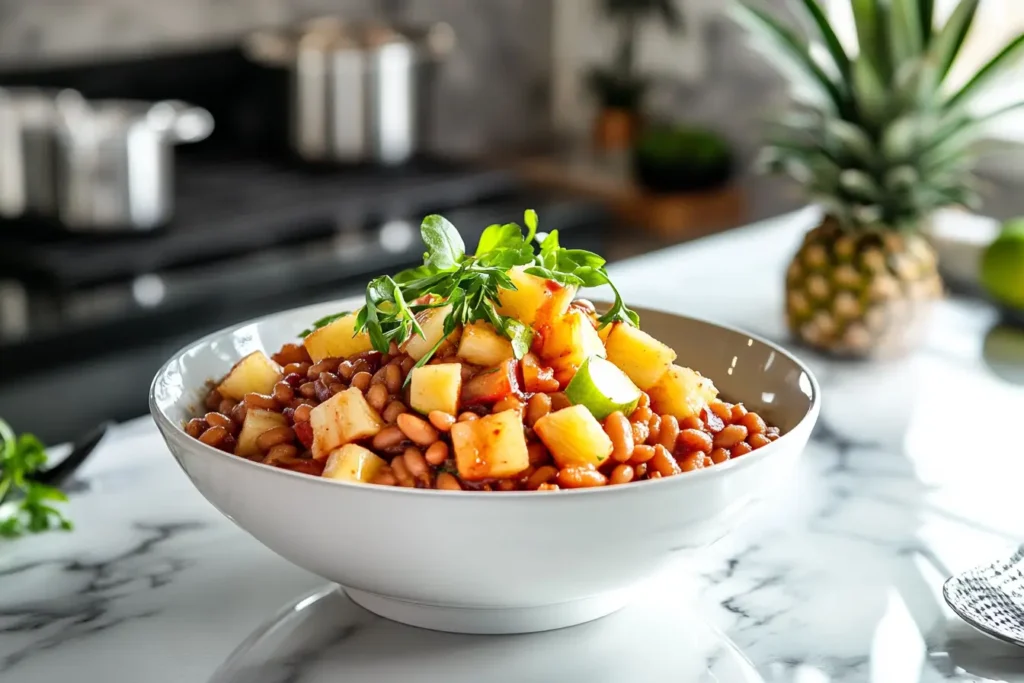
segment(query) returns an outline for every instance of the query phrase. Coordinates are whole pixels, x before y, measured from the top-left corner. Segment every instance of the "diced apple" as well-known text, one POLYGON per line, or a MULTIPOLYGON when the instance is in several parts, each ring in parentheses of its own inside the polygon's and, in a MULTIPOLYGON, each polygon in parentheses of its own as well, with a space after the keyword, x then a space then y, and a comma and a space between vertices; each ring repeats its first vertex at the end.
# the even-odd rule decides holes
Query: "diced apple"
POLYGON ((548 362, 554 370, 554 376, 563 385, 567 383, 586 359, 593 355, 605 358, 606 350, 590 320, 584 312, 579 310, 571 310, 540 330, 543 337, 541 357, 548 362))
POLYGON ((483 370, 467 382, 465 384, 462 391, 462 402, 467 405, 494 403, 512 394, 521 394, 517 373, 518 363, 513 359, 509 359, 495 367, 483 370))
POLYGON ((509 277, 517 289, 513 290, 502 289, 499 293, 500 304, 497 311, 502 315, 512 317, 527 325, 534 325, 535 321, 545 322, 559 317, 565 313, 574 297, 577 288, 562 285, 557 282, 525 273, 526 266, 518 266, 508 271, 509 277))
POLYGON ((529 468, 529 456, 521 416, 517 410, 508 410, 471 421, 457 422, 450 430, 458 471, 461 478, 468 481, 477 481, 495 478, 509 478, 529 468))
POLYGON ((239 401, 248 393, 270 394, 274 386, 282 377, 281 367, 260 351, 255 351, 246 356, 236 363, 217 388, 222 396, 239 401))
POLYGON ((606 341, 607 359, 618 367, 642 390, 646 390, 655 384, 665 373, 676 357, 676 353, 669 347, 642 330, 625 323, 616 323, 606 341))
POLYGON ((265 432, 277 427, 288 424, 284 414, 264 409, 249 409, 237 438, 235 454, 244 457, 251 457, 261 455, 261 451, 256 444, 257 438, 265 432))
POLYGON ((458 363, 444 363, 415 368, 411 371, 410 388, 410 405, 422 415, 437 410, 453 415, 458 414, 462 384, 462 366, 458 363))
POLYGON ((346 444, 330 453, 321 476, 337 480, 367 483, 371 481, 387 464, 384 460, 371 451, 361 446, 354 444, 346 444))
POLYGON ((384 427, 384 422, 378 412, 368 404, 362 392, 354 387, 339 393, 312 409, 309 420, 313 433, 312 454, 316 460, 325 460, 333 450, 345 444, 374 436, 384 427))
POLYGON ((314 331, 305 338, 303 344, 314 363, 326 358, 346 358, 373 349, 372 343, 367 332, 355 333, 356 321, 356 314, 352 313, 314 331))
MULTIPOLYGON (((438 308, 426 309, 415 315, 416 319, 423 332, 423 336, 414 333, 402 346, 400 349, 416 360, 419 360, 432 350, 438 342, 444 335, 444 323, 445 319, 451 311, 451 306, 443 306, 438 308)), ((452 342, 456 339, 457 331, 451 334, 452 342)))
POLYGON ((717 389, 711 381, 692 369, 672 364, 660 379, 648 389, 652 410, 659 414, 670 414, 680 419, 698 415, 705 406, 717 397, 717 389))
POLYGON ((495 366, 507 359, 514 357, 513 349, 510 341, 495 330, 491 324, 481 321, 477 321, 464 327, 457 352, 458 356, 471 364, 488 367, 495 366))
POLYGON ((599 467, 613 451, 613 443, 598 421, 584 405, 576 405, 549 414, 539 419, 534 426, 534 430, 543 442, 560 468, 586 466, 599 467))

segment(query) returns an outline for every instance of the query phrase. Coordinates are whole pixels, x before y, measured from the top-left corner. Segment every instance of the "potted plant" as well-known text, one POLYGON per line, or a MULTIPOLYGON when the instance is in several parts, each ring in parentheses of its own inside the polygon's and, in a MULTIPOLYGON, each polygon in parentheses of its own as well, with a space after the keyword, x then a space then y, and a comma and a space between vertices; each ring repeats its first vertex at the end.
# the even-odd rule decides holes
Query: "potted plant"
POLYGON ((634 174, 639 184, 650 191, 658 193, 674 193, 705 190, 719 187, 731 177, 733 169, 733 156, 728 142, 715 132, 697 127, 677 126, 657 126, 641 132, 633 149, 632 159, 634 174))
POLYGON ((674 30, 682 27, 682 17, 674 0, 603 0, 604 12, 616 25, 618 35, 615 53, 611 64, 593 69, 589 77, 590 88, 597 98, 600 107, 594 129, 594 143, 601 149, 626 149, 632 142, 638 127, 639 112, 648 83, 646 79, 636 72, 636 47, 640 28, 643 22, 653 17, 658 17, 670 28, 674 30))
POLYGON ((862 357, 900 354, 918 342, 932 302, 943 295, 936 256, 920 232, 936 209, 953 205, 974 206, 977 202, 973 170, 984 123, 1014 107, 978 112, 978 93, 1024 52, 1024 35, 1014 38, 960 87, 952 88, 947 80, 978 7, 978 0, 960 0, 944 25, 936 26, 932 0, 851 0, 859 48, 856 56, 845 50, 818 1, 796 3, 814 30, 814 40, 824 47, 812 57, 811 43, 769 14, 737 1, 732 7, 735 18, 747 28, 757 47, 799 86, 792 109, 774 123, 762 159, 768 170, 787 174, 803 185, 808 196, 824 209, 824 220, 807 234, 786 274, 786 317, 792 333, 801 341, 823 351, 862 357))

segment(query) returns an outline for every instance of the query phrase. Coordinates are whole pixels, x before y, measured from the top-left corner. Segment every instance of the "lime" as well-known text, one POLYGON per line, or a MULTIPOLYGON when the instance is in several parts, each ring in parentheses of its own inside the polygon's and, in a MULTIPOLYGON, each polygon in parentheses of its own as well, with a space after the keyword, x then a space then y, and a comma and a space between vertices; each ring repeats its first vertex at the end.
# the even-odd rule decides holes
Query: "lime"
POLYGON ((980 272, 982 284, 993 297, 1003 303, 1016 308, 1024 309, 1024 219, 1016 219, 1005 224, 1000 235, 985 251, 981 261, 980 272))
POLYGON ((626 415, 632 413, 638 402, 641 392, 619 368, 610 362, 597 356, 591 356, 586 359, 566 388, 565 394, 573 404, 585 406, 597 419, 601 420, 617 410, 626 415))

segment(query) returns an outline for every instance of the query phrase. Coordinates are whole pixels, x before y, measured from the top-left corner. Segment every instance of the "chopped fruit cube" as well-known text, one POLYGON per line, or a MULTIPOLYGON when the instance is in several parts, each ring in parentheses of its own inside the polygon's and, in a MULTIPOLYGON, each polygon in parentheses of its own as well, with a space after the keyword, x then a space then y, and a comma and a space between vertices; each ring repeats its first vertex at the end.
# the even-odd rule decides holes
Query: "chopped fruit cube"
POLYGON ((458 349, 457 356, 474 365, 487 367, 494 366, 507 359, 514 357, 513 349, 510 341, 496 331, 492 325, 486 322, 479 321, 466 326, 463 330, 458 349))
POLYGON ((656 413, 673 415, 680 419, 696 416, 717 396, 717 390, 711 381, 694 370, 672 364, 655 385, 648 389, 652 408, 656 413))
MULTIPOLYGON (((427 309, 417 313, 415 317, 423 332, 423 337, 416 333, 403 343, 402 350, 417 361, 427 355, 444 336, 444 320, 452 310, 451 306, 442 306, 442 307, 427 309)), ((450 340, 454 342, 457 338, 457 330, 450 335, 450 340)))
POLYGON ((664 374, 677 356, 672 349, 636 327, 623 323, 616 323, 607 340, 607 359, 620 368, 641 390, 646 390, 655 384, 664 374))
POLYGON ((606 351, 589 317, 582 311, 574 309, 542 328, 541 333, 543 340, 540 355, 553 367, 555 377, 562 385, 567 384, 586 359, 591 356, 605 357, 606 351))
POLYGON ((385 461, 371 451, 355 444, 347 444, 331 452, 322 473, 322 477, 345 481, 368 483, 387 465, 385 461))
POLYGON ((481 371, 464 385, 462 392, 462 400, 464 404, 469 405, 488 403, 494 403, 512 394, 520 394, 517 372, 518 363, 513 359, 509 359, 494 367, 481 371))
POLYGON ((458 422, 452 426, 451 435, 458 471, 461 478, 467 481, 478 481, 487 479, 512 477, 529 467, 529 456, 521 417, 518 411, 509 410, 470 421, 458 422))
POLYGON ((260 351, 255 351, 239 360, 217 388, 222 396, 239 401, 248 393, 270 394, 274 386, 282 377, 281 367, 260 351))
POLYGON ((410 386, 410 405, 423 415, 436 410, 452 415, 458 414, 460 397, 462 387, 461 364, 457 363, 428 365, 413 369, 411 373, 410 386))
POLYGON ((521 364, 525 391, 530 393, 543 392, 548 393, 558 391, 560 384, 554 377, 554 371, 549 367, 543 366, 535 354, 529 353, 523 357, 521 364))
POLYGON ((257 438, 265 432, 276 427, 288 424, 284 414, 268 410, 260 409, 248 409, 238 436, 234 454, 245 457, 251 457, 263 455, 256 443, 257 438))
POLYGON ((374 436, 384 427, 384 423, 378 412, 368 404, 362 392, 354 387, 339 393, 312 409, 309 421, 313 431, 312 454, 316 460, 325 460, 333 450, 345 444, 374 436))
POLYGON ((631 414, 638 404, 641 392, 618 367, 606 360, 595 356, 587 359, 569 383, 565 391, 567 397, 572 403, 585 406, 597 419, 602 420, 614 412, 621 412, 625 415, 631 414))
POLYGON ((345 358, 373 349, 368 332, 355 333, 356 319, 356 314, 352 313, 314 331, 305 338, 303 345, 313 362, 318 362, 326 358, 345 358))
POLYGON ((557 282, 525 273, 526 266, 518 266, 508 271, 509 277, 517 289, 513 290, 504 289, 500 290, 500 304, 498 308, 499 314, 514 318, 528 325, 545 322, 559 317, 566 312, 576 292, 576 288, 562 285, 557 282))
POLYGON ((612 440, 605 432, 600 423, 585 406, 576 405, 549 414, 539 419, 534 425, 534 429, 549 451, 560 468, 583 466, 598 467, 611 455, 613 448, 612 440))

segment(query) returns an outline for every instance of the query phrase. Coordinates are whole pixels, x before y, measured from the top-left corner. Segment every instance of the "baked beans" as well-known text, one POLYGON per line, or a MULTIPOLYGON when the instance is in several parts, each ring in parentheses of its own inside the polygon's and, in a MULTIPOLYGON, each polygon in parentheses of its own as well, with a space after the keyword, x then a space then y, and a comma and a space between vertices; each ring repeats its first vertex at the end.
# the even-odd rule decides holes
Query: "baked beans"
POLYGON ((557 483, 562 488, 585 488, 603 486, 608 483, 607 479, 603 474, 596 470, 590 468, 580 467, 571 467, 558 470, 557 483))
POLYGON ((400 400, 393 400, 385 407, 382 413, 382 419, 389 424, 393 424, 396 422, 398 415, 408 411, 406 407, 400 400))
POLYGON ((551 397, 543 393, 538 393, 529 399, 526 410, 525 417, 526 424, 531 427, 541 418, 551 412, 552 404, 551 397))
POLYGON ((613 446, 612 457, 615 461, 623 463, 629 460, 633 452, 635 443, 633 436, 633 431, 628 420, 621 412, 615 411, 605 419, 604 428, 612 442, 613 446))
POLYGON ((432 426, 440 432, 446 433, 451 431, 451 427, 456 423, 456 418, 452 415, 435 409, 428 414, 428 419, 432 426))

